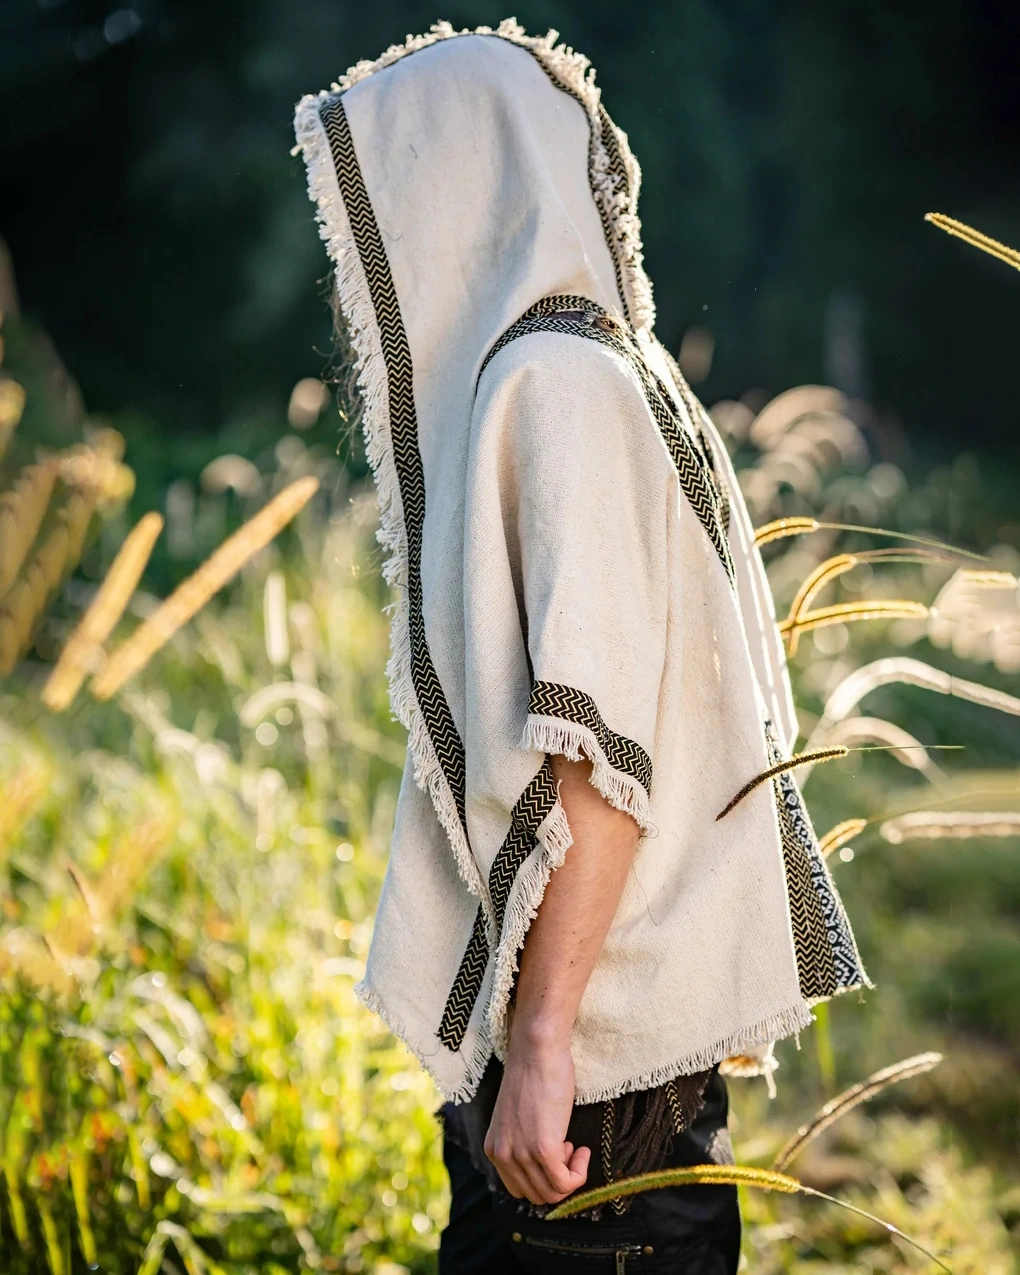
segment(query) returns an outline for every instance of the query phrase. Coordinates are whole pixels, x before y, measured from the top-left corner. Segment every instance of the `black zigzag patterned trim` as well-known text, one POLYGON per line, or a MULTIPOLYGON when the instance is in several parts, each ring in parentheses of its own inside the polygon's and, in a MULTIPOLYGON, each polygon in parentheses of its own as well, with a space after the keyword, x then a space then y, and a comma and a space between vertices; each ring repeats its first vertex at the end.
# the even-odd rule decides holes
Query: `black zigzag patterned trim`
POLYGON ((701 450, 706 459, 719 504, 722 524, 728 535, 731 515, 730 497, 726 485, 721 479, 717 465, 715 453, 703 425, 703 410, 672 354, 656 337, 656 342, 665 360, 678 394, 683 402, 696 429, 701 450))
MULTIPOLYGON (((801 994, 807 1001, 828 998, 845 989, 867 985, 866 976, 860 962, 847 917, 829 875, 801 795, 791 773, 786 772, 772 780, 776 800, 801 994)), ((780 754, 770 727, 766 724, 766 736, 771 763, 780 761, 780 754)))
POLYGON ((477 911, 470 937, 448 997, 437 1034, 442 1044, 452 1051, 457 1051, 463 1041, 472 1012, 480 991, 489 959, 489 943, 484 909, 480 906, 477 911))
POLYGON ((409 345, 383 243, 363 179, 341 96, 330 97, 320 109, 320 118, 328 138, 339 185, 375 311, 387 374, 390 426, 395 466, 402 502, 408 549, 407 589, 412 683, 434 749, 452 794, 466 836, 465 802, 466 774, 464 749, 429 652, 423 617, 421 570, 422 536, 425 512, 425 485, 413 392, 413 372, 409 345))
POLYGON ((588 298, 568 295, 546 297, 531 307, 496 340, 482 364, 479 379, 493 357, 514 339, 536 332, 554 332, 593 339, 619 355, 636 375, 647 403, 674 463, 682 491, 710 539, 732 585, 734 581, 734 570, 726 532, 726 513, 711 462, 701 448, 701 440, 690 434, 673 397, 663 382, 649 367, 631 330, 588 298))
POLYGON ((611 730, 606 724, 593 698, 580 690, 569 686, 540 681, 533 685, 528 708, 530 714, 553 717, 587 728, 594 734, 610 765, 615 769, 634 778, 649 794, 652 780, 652 762, 645 750, 634 741, 611 730))
MULTIPOLYGON (((550 760, 546 756, 540 769, 513 807, 509 831, 491 866, 488 881, 489 893, 495 919, 497 934, 501 933, 508 901, 518 872, 536 844, 538 828, 551 812, 557 800, 557 790, 550 760)), ((490 953, 483 908, 479 907, 470 938, 450 992, 437 1034, 441 1042, 451 1051, 460 1047, 481 988, 490 953)))

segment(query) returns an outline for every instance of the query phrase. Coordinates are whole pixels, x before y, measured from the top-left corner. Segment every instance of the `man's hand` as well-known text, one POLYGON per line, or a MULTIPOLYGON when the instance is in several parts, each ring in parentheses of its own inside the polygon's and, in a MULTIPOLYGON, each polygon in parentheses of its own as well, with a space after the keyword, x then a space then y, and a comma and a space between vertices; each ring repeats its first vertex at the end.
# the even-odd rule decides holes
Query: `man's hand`
POLYGON ((562 866, 553 874, 524 945, 504 1075, 484 1147, 510 1194, 537 1204, 558 1202, 585 1184, 592 1149, 574 1147, 565 1140, 576 1091, 570 1041, 578 1006, 613 918, 639 839, 638 826, 630 816, 612 808, 589 782, 591 763, 554 756, 551 762, 573 841, 562 866))
POLYGON ((516 1198, 525 1197, 534 1204, 556 1203, 581 1187, 586 1180, 591 1151, 585 1147, 575 1149, 565 1138, 574 1100, 574 1070, 569 1045, 534 1042, 524 1045, 512 1036, 501 1087, 485 1143, 485 1153, 493 1161, 507 1190, 516 1198))

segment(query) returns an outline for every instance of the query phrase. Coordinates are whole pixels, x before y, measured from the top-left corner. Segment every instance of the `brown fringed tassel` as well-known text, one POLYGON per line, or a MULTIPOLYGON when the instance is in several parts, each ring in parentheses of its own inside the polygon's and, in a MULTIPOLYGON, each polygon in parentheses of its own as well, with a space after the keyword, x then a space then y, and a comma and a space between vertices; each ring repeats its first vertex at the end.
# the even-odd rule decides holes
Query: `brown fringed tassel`
MULTIPOLYGON (((705 1103, 704 1093, 712 1071, 704 1071, 690 1075, 677 1077, 654 1089, 624 1095, 605 1104, 602 1127, 602 1161, 603 1175, 607 1183, 658 1169, 664 1165, 672 1149, 673 1137, 687 1130, 705 1103)), ((629 1201, 622 1199, 613 1202, 614 1211, 619 1214, 625 1211, 629 1201)))

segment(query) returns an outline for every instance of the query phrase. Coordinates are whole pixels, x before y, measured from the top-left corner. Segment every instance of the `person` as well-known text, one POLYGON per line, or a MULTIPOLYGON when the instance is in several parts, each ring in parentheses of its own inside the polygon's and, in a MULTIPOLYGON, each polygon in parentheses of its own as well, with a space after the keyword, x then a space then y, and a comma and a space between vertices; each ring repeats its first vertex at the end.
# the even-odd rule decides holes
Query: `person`
POLYGON ((771 1043, 808 1025, 811 1004, 868 981, 792 775, 785 771, 732 799, 790 751, 797 732, 785 663, 763 567, 724 445, 653 330, 654 305, 642 262, 637 205, 639 170, 581 55, 510 22, 464 33, 444 24, 351 69, 334 87, 299 102, 295 127, 356 360, 367 449, 377 483, 387 578, 394 588, 389 674, 394 712, 408 730, 408 758, 361 997, 413 1051, 440 1088, 453 1204, 440 1249, 440 1271, 672 1271, 716 1275, 736 1270, 741 1230, 733 1187, 702 1185, 622 1197, 571 1220, 546 1220, 549 1206, 580 1190, 668 1164, 730 1163, 723 1070, 771 1071, 771 1043))

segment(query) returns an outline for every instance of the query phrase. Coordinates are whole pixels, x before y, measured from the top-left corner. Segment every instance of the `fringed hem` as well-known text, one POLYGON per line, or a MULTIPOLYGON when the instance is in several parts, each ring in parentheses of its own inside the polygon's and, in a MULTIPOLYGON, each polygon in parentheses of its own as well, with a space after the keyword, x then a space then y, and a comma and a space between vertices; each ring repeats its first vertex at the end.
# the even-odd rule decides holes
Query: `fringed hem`
POLYGON ((428 791, 441 823, 449 838, 460 874, 473 896, 487 900, 482 878, 469 847, 452 794, 438 758, 417 699, 411 675, 411 648, 408 615, 408 550, 402 503, 390 432, 387 376, 374 306, 338 184, 328 139, 318 113, 329 92, 302 97, 295 114, 296 152, 301 153, 307 168, 309 195, 315 205, 319 231, 335 269, 339 304, 350 329, 358 387, 364 403, 363 425, 367 453, 376 483, 380 516, 379 541, 388 554, 382 573, 394 591, 390 630, 391 651, 387 669, 393 713, 408 731, 415 779, 421 789, 428 791))
POLYGON ((876 986, 861 966, 861 980, 848 984, 839 986, 832 992, 825 995, 809 998, 806 1002, 811 1008, 835 999, 840 996, 853 991, 861 992, 867 990, 873 990, 876 986))
POLYGON ((558 801, 538 831, 538 852, 529 857, 518 873, 506 911, 495 954, 492 988, 486 1010, 487 1033, 493 1042, 498 1057, 505 1058, 509 1035, 508 1006, 519 964, 519 955, 531 924, 536 916, 552 873, 562 865, 567 851, 572 844, 572 837, 564 809, 558 801))
POLYGON ((610 247, 619 264, 632 325, 637 329, 654 327, 655 312, 651 286, 644 270, 640 220, 636 210, 641 178, 640 169, 624 132, 616 127, 620 156, 627 173, 629 192, 617 189, 610 154, 602 138, 601 97, 589 59, 564 44, 557 44, 559 32, 551 29, 544 37, 528 36, 523 27, 512 18, 503 20, 496 29, 488 26, 458 30, 448 22, 438 22, 425 34, 407 37, 405 43, 392 46, 376 59, 360 61, 332 86, 333 92, 342 92, 406 56, 442 41, 462 35, 497 36, 530 52, 553 81, 579 101, 588 115, 593 143, 590 156, 592 185, 615 241, 610 247))
POLYGON ((803 1029, 813 1021, 813 1016, 804 1001, 799 1001, 788 1008, 736 1032, 713 1045, 694 1052, 672 1063, 663 1065, 614 1085, 610 1085, 578 1091, 575 1096, 575 1103, 584 1104, 607 1101, 628 1093, 657 1087, 678 1076, 706 1070, 728 1058, 761 1043, 781 1039, 803 1029))
POLYGON ((392 1034, 398 1037, 432 1079, 444 1101, 457 1104, 469 1101, 474 1097, 493 1051, 484 1023, 460 1084, 452 1089, 446 1088, 436 1073, 433 1064, 434 1055, 426 1055, 413 1044, 407 1028, 399 1017, 391 1013, 377 992, 367 984, 367 980, 363 980, 354 986, 354 992, 361 1003, 380 1018, 392 1034))
POLYGON ((563 757, 576 761, 584 757, 594 763, 590 782, 613 807, 632 816, 645 836, 657 836, 657 830, 651 819, 650 804, 647 792, 637 779, 611 766, 595 735, 589 728, 557 719, 530 714, 526 721, 520 748, 563 757))

